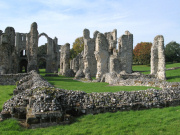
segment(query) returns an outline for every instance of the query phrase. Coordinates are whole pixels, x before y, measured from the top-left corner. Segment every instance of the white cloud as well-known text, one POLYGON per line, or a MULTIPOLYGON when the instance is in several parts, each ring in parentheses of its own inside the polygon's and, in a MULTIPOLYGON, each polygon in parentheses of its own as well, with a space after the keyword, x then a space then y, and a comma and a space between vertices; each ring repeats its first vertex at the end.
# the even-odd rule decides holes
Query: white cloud
POLYGON ((31 23, 35 21, 38 23, 38 29, 39 33, 43 32, 47 33, 50 37, 54 38, 56 36, 59 40, 59 44, 64 44, 68 42, 72 45, 75 39, 76 38, 82 36, 83 31, 84 27, 89 29, 92 37, 94 31, 97 30, 103 33, 106 32, 111 31, 116 28, 118 31, 118 37, 125 33, 123 31, 129 30, 134 36, 134 46, 139 42, 144 41, 152 42, 156 34, 161 34, 165 35, 165 41, 174 40, 180 42, 179 36, 180 26, 180 21, 179 16, 180 10, 177 5, 172 2, 171 6, 168 10, 160 7, 167 7, 168 2, 164 0, 163 3, 154 1, 141 1, 137 2, 132 0, 128 1, 102 0, 48 0, 31 0, 35 6, 35 8, 24 1, 20 0, 15 1, 17 2, 21 2, 22 6, 10 9, 13 3, 7 1, 3 2, 0 1, 0 16, 1 24, 0 29, 4 30, 8 26, 13 26, 16 31, 25 33, 29 32, 31 23), (13 15, 15 9, 17 10, 13 15), (173 11, 176 9, 178 11, 173 11), (156 2, 156 5, 153 4, 156 2))

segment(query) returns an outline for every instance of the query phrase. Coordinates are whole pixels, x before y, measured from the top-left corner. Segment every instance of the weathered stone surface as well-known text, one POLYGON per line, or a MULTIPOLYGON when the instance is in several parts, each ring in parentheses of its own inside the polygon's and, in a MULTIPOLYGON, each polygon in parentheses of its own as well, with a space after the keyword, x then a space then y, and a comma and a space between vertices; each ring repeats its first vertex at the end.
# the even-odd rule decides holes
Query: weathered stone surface
MULTIPOLYGON (((90 35, 90 33, 88 29, 84 29, 83 33, 84 45, 84 53, 83 57, 84 63, 84 70, 85 78, 87 79, 91 79, 91 76, 95 76, 97 71, 97 64, 94 53, 95 49, 95 41, 94 37, 92 40, 89 35, 90 35)), ((97 34, 96 32, 95 36, 97 34)))
POLYGON ((15 65, 18 63, 14 63, 16 58, 17 57, 12 57, 16 54, 15 45, 15 32, 14 28, 10 27, 8 27, 5 29, 5 33, 1 33, 1 37, 0 52, 0 74, 17 73, 15 72, 17 68, 15 65))
MULTIPOLYGON (((60 53, 59 51, 61 47, 61 45, 58 45, 58 39, 56 37, 53 39, 47 35, 47 34, 43 32, 44 33, 42 33, 38 35, 38 39, 42 36, 43 36, 47 38, 47 47, 45 51, 46 51, 46 54, 42 56, 38 56, 38 61, 40 61, 40 59, 44 59, 46 62, 46 71, 47 73, 51 73, 58 72, 58 67, 60 64, 60 53)), ((41 51, 43 51, 42 49, 41 51)))
POLYGON ((76 80, 77 79, 82 78, 82 75, 84 78, 84 70, 83 72, 84 68, 84 60, 83 59, 84 51, 82 51, 77 57, 77 59, 80 59, 78 60, 79 62, 78 66, 79 64, 79 68, 75 75, 76 80))
POLYGON ((70 65, 69 61, 70 57, 70 45, 71 44, 67 43, 65 45, 61 47, 61 51, 60 62, 60 70, 59 74, 67 76, 70 74, 66 73, 70 71, 70 65))
POLYGON ((96 45, 95 52, 94 52, 97 62, 97 70, 96 77, 97 79, 101 78, 103 74, 108 73, 109 56, 108 48, 109 49, 108 43, 106 38, 102 33, 98 33, 97 36, 96 41, 96 45))
POLYGON ((29 33, 23 33, 15 32, 14 28, 10 27, 7 27, 4 33, 0 30, 0 52, 2 51, 2 53, 0 53, 0 72, 2 74, 21 73, 22 73, 24 69, 26 73, 27 72, 33 69, 38 69, 38 65, 37 65, 40 59, 45 59, 46 63, 46 72, 52 72, 50 73, 58 72, 58 68, 60 56, 59 55, 60 45, 57 44, 58 40, 56 37, 53 39, 49 37, 46 33, 42 33, 38 35, 37 26, 36 22, 31 25, 31 29, 29 33), (47 54, 44 56, 37 56, 38 39, 42 36, 46 37, 48 42, 47 45, 47 54), (26 68, 28 67, 29 69, 26 68))
POLYGON ((79 69, 80 64, 79 66, 80 62, 79 62, 82 56, 80 55, 82 54, 78 54, 75 58, 72 58, 74 59, 70 61, 72 61, 71 64, 71 68, 76 74, 79 69))
POLYGON ((164 47, 164 37, 161 35, 159 35, 155 37, 154 40, 151 50, 151 74, 156 75, 158 79, 164 80, 166 79, 165 70, 166 69, 165 66, 165 62, 164 47))
POLYGON ((53 87, 39 75, 34 71, 33 71, 19 81, 15 90, 16 95, 14 96, 4 104, 3 109, 0 116, 2 120, 13 117, 20 119, 26 119, 26 122, 29 126, 29 128, 42 127, 54 125, 59 124, 63 124, 72 122, 72 116, 76 116, 84 114, 96 114, 106 112, 111 112, 131 110, 136 110, 167 107, 178 105, 180 104, 180 82, 176 83, 172 83, 160 80, 156 78, 151 75, 148 76, 137 73, 132 74, 131 76, 123 72, 119 75, 116 73, 108 73, 110 78, 117 79, 115 78, 121 77, 120 81, 124 83, 131 83, 128 85, 134 85, 138 84, 146 85, 148 84, 152 86, 157 85, 163 89, 161 90, 151 89, 139 91, 123 91, 112 93, 113 92, 95 93, 87 93, 80 91, 75 91, 59 89, 53 87))
POLYGON ((25 76, 29 75, 26 73, 20 73, 18 74, 4 74, 0 75, 0 85, 16 85, 17 80, 18 81, 25 76))
POLYGON ((128 31, 126 31, 124 35, 121 36, 118 40, 118 54, 120 59, 121 65, 120 63, 121 71, 125 70, 123 71, 126 71, 128 73, 132 73, 132 69, 133 55, 132 56, 133 52, 133 34, 132 34, 128 31))
POLYGON ((34 70, 38 71, 37 61, 37 57, 38 43, 38 32, 37 27, 38 27, 36 22, 35 22, 31 24, 31 28, 29 33, 27 35, 26 50, 29 50, 27 51, 28 65, 27 70, 28 72, 32 70, 34 70))

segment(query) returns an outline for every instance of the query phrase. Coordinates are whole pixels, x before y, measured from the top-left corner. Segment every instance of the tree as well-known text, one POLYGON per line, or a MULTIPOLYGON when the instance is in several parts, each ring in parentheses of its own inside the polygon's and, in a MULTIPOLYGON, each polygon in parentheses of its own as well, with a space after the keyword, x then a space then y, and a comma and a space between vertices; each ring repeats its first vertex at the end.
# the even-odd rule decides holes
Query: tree
POLYGON ((165 54, 166 62, 180 62, 180 44, 175 42, 176 41, 172 41, 166 45, 165 50, 165 54))
POLYGON ((83 37, 80 37, 76 38, 76 39, 74 43, 73 42, 73 47, 70 51, 71 56, 70 57, 72 60, 74 58, 80 53, 84 50, 84 42, 83 37))
POLYGON ((150 55, 152 43, 148 42, 140 42, 142 43, 138 43, 135 47, 133 51, 133 62, 136 64, 150 64, 150 55))

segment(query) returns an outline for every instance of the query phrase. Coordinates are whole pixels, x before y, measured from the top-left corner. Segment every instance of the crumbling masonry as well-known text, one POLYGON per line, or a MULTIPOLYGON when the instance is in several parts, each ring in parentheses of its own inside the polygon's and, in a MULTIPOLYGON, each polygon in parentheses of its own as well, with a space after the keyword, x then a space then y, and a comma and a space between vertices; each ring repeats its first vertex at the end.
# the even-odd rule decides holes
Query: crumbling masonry
POLYGON ((34 70, 38 71, 38 61, 43 58, 46 62, 46 72, 57 72, 58 70, 59 61, 60 55, 59 53, 60 45, 57 44, 58 39, 56 37, 53 39, 49 37, 44 33, 38 34, 37 25, 38 24, 34 22, 31 26, 30 31, 29 33, 23 33, 15 32, 14 28, 10 27, 6 28, 4 33, 0 29, 0 74, 16 73, 21 72, 22 72, 23 68, 24 68, 26 72, 28 72, 32 70, 34 70), (41 58, 37 56, 38 52, 37 51, 38 45, 38 41, 41 36, 43 36, 47 37, 47 42, 48 40, 47 47, 47 54, 43 57, 41 57, 41 58))
POLYGON ((128 73, 132 73, 132 62, 133 42, 133 36, 130 32, 126 31, 125 33, 126 34, 121 36, 118 40, 118 50, 116 49, 117 43, 117 31, 116 29, 111 32, 107 32, 103 34, 98 31, 94 31, 93 38, 90 38, 90 32, 88 29, 84 29, 83 33, 84 45, 84 50, 82 54, 83 60, 81 58, 81 62, 80 61, 80 57, 79 55, 70 62, 71 64, 71 69, 76 73, 75 78, 82 78, 91 79, 92 76, 96 76, 96 78, 100 81, 104 74, 113 72, 118 73, 123 72, 128 73), (83 64, 83 67, 82 65, 80 69, 80 63, 84 63, 83 64))
POLYGON ((163 80, 167 79, 166 78, 165 71, 166 68, 165 67, 165 62, 164 47, 164 39, 162 35, 159 35, 155 37, 154 40, 151 50, 151 74, 156 75, 157 78, 163 80))

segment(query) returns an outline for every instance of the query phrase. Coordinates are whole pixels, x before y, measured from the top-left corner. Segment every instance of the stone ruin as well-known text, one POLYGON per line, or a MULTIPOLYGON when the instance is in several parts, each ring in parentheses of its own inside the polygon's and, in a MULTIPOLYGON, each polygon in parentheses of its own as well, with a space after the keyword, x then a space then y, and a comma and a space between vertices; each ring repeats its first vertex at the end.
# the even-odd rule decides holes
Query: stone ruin
POLYGON ((4 104, 2 112, 0 114, 0 120, 4 120, 8 118, 15 118, 19 119, 24 120, 27 128, 31 128, 44 127, 61 124, 67 124, 73 122, 73 117, 75 117, 86 114, 96 114, 100 113, 121 111, 136 110, 167 107, 180 105, 180 82, 174 83, 164 81, 145 75, 137 75, 131 76, 130 80, 126 78, 130 76, 122 76, 127 81, 122 83, 132 83, 129 85, 134 85, 138 84, 146 85, 148 84, 152 86, 156 85, 163 89, 161 90, 151 89, 135 91, 122 91, 111 93, 113 92, 95 93, 86 93, 82 91, 62 90, 64 89, 55 88, 45 80, 35 71, 31 71, 20 79, 17 83, 17 88, 13 92, 14 96, 10 99, 4 104), (133 83, 132 81, 133 79, 137 79, 133 83))
POLYGON ((13 92, 14 96, 4 104, 2 112, 0 114, 0 120, 4 120, 10 118, 25 119, 26 127, 29 128, 44 127, 54 125, 71 123, 73 120, 73 116, 79 116, 85 114, 95 114, 107 112, 112 112, 130 110, 137 110, 155 108, 159 108, 180 105, 180 82, 174 83, 165 82, 165 68, 164 45, 164 40, 163 36, 155 36, 151 52, 151 75, 146 75, 136 72, 132 72, 133 35, 127 31, 118 40, 118 48, 117 45, 117 29, 103 34, 97 31, 94 32, 93 38, 90 38, 90 33, 88 29, 84 29, 83 33, 84 43, 84 50, 75 58, 71 61, 69 61, 70 55, 70 46, 68 43, 61 47, 61 52, 58 54, 57 38, 52 39, 45 33, 38 34, 37 23, 32 23, 30 33, 15 33, 14 28, 10 27, 6 28, 5 32, 0 31, 0 75, 1 85, 17 85, 16 89, 13 92), (159 87, 163 90, 150 89, 141 91, 133 91, 129 92, 123 91, 113 93, 109 92, 99 93, 86 93, 82 91, 62 90, 64 89, 55 88, 37 73, 38 68, 37 64, 38 60, 37 54, 38 38, 42 36, 46 36, 48 42, 46 59, 47 63, 46 70, 50 72, 57 71, 58 62, 60 62, 60 74, 67 76, 75 76, 76 79, 83 78, 90 80, 92 76, 96 76, 97 81, 107 82, 111 85, 124 86, 148 86, 159 87), (27 74, 12 74, 21 70, 21 67, 26 65, 27 74), (21 60, 27 61, 21 63, 21 60))
POLYGON ((0 74, 21 73, 24 67, 25 71, 26 72, 30 72, 28 71, 34 70, 38 71, 38 63, 40 59, 44 59, 46 62, 46 72, 51 72, 49 73, 58 72, 58 68, 60 55, 59 53, 60 45, 57 44, 57 40, 59 40, 55 37, 54 39, 50 38, 47 34, 43 33, 39 34, 37 28, 37 23, 32 23, 29 33, 23 33, 15 32, 14 28, 10 27, 6 28, 4 34, 3 31, 0 31, 0 74), (47 53, 46 55, 42 57, 38 57, 37 55, 38 45, 38 41, 41 36, 45 36, 46 37, 48 42, 47 45, 47 53))
POLYGON ((77 56, 77 57, 70 61, 70 68, 74 71, 76 75, 75 76, 76 79, 83 78, 90 80, 91 80, 91 77, 96 76, 96 79, 101 80, 102 80, 103 75, 107 73, 112 73, 114 72, 119 74, 120 72, 124 72, 129 74, 132 73, 132 62, 133 42, 133 36, 130 32, 126 31, 125 33, 126 34, 121 36, 118 40, 118 50, 117 47, 117 31, 116 29, 111 32, 108 32, 103 34, 98 31, 94 31, 93 38, 90 38, 90 32, 88 29, 84 29, 83 33, 84 45, 84 49, 82 53, 77 56))
POLYGON ((151 48, 151 74, 156 75, 156 77, 159 79, 164 80, 166 79, 165 70, 166 69, 165 64, 164 46, 164 37, 161 35, 159 35, 155 37, 154 40, 153 44, 151 48))

